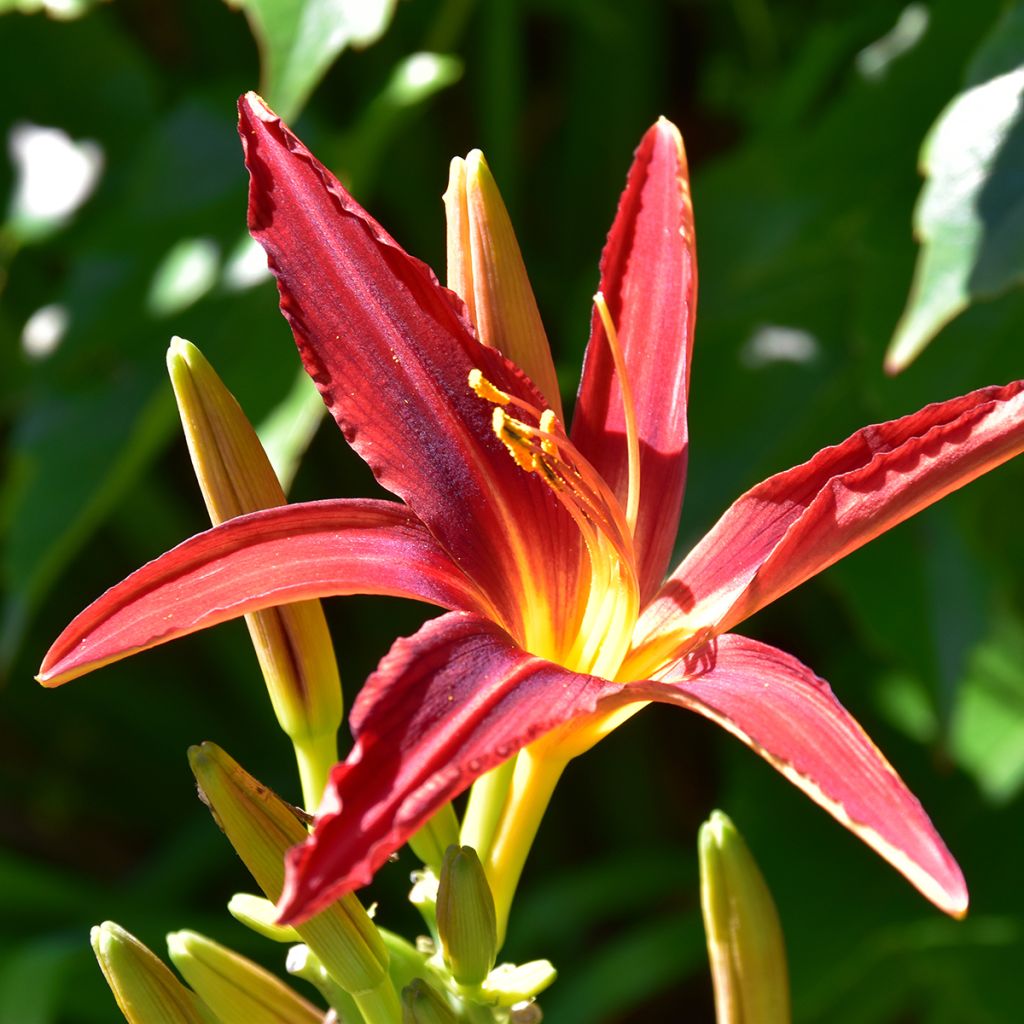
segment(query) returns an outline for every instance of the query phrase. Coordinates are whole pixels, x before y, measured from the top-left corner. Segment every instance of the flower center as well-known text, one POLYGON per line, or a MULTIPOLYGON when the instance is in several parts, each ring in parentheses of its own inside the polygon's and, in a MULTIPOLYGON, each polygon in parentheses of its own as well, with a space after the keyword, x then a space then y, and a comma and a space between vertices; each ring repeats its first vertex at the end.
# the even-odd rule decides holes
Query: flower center
POLYGON ((616 334, 602 296, 594 297, 612 350, 625 406, 629 452, 629 486, 625 511, 598 472, 575 447, 552 409, 542 410, 493 386, 477 368, 469 374, 469 386, 477 396, 493 404, 492 428, 518 466, 543 480, 578 527, 588 556, 590 574, 581 615, 571 643, 562 651, 532 650, 535 655, 559 662, 571 670, 614 678, 626 656, 639 610, 639 595, 632 535, 638 506, 638 448, 632 399, 624 375, 624 365, 616 334))

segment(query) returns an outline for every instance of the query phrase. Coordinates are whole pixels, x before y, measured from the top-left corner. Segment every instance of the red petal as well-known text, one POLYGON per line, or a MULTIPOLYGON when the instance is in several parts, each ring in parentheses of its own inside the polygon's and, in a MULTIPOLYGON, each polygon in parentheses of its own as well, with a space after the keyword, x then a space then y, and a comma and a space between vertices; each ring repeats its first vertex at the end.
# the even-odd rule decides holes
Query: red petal
MULTIPOLYGON (((678 129, 663 118, 647 132, 638 148, 601 261, 601 286, 618 332, 635 401, 640 445, 640 507, 635 537, 642 597, 645 602, 664 579, 676 534, 685 481, 687 448, 686 406, 696 303, 697 276, 693 221, 685 153, 678 129)), ((628 459, 621 394, 600 317, 594 315, 572 432, 572 439, 624 503, 628 485, 628 459)))
POLYGON ((240 101, 240 130, 251 178, 249 216, 250 233, 264 246, 279 284, 282 311, 291 325, 304 362, 346 437, 386 488, 402 497, 458 563, 489 594, 517 635, 526 595, 540 595, 555 607, 576 607, 575 587, 582 553, 578 530, 540 479, 519 469, 491 428, 492 407, 469 390, 469 373, 476 367, 496 386, 542 408, 544 402, 531 383, 498 352, 480 345, 473 337, 460 300, 439 285, 430 269, 404 252, 256 96, 249 94, 240 101))
POLYGON ((858 724, 837 701, 828 685, 793 657, 771 647, 734 634, 724 635, 672 667, 661 681, 630 684, 627 689, 637 697, 677 704, 698 712, 734 734, 887 860, 929 899, 946 912, 958 917, 967 912, 968 895, 962 874, 919 803, 858 724))
POLYGON ((765 480, 738 499, 682 563, 642 617, 638 634, 657 644, 659 635, 705 628, 724 631, 889 528, 1024 450, 1024 381, 985 389, 932 406, 900 419, 862 429, 836 447, 824 449, 806 463, 765 480))
POLYGON ((52 687, 136 652, 249 612, 304 599, 354 593, 386 594, 417 599, 451 608, 467 608, 489 615, 486 601, 408 510, 392 502, 338 500, 280 506, 233 519, 188 540, 148 564, 102 595, 67 627, 46 655, 38 679, 52 687))
POLYGON ((357 742, 347 762, 335 767, 310 840, 290 852, 280 908, 283 921, 303 920, 339 896, 367 882, 388 857, 441 806, 468 787, 473 780, 543 734, 574 717, 592 712, 601 697, 622 694, 622 686, 572 672, 527 654, 494 624, 467 613, 453 613, 428 622, 416 636, 398 641, 360 692, 350 719, 357 742))

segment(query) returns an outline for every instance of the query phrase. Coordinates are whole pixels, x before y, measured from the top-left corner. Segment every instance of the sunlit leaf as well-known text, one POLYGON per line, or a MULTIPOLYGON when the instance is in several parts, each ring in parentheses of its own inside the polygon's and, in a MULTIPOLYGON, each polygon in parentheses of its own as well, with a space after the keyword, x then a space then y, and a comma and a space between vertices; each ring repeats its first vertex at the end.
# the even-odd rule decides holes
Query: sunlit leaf
POLYGON ((310 94, 336 57, 348 46, 364 47, 376 41, 385 30, 392 16, 395 0, 227 0, 244 11, 260 49, 262 69, 261 91, 269 103, 286 118, 294 118, 304 105, 310 94))
POLYGON ((1004 611, 993 623, 990 635, 975 650, 961 689, 952 724, 952 744, 954 756, 965 769, 972 774, 983 791, 992 801, 1005 802, 1017 795, 1024 784, 1024 627, 1019 619, 1004 611))
POLYGON ((915 231, 922 244, 908 303, 890 344, 885 363, 887 371, 894 374, 909 365, 941 329, 976 300, 995 296, 1024 280, 1024 194, 1020 187, 1020 170, 1024 153, 1024 122, 1021 109, 1024 80, 1024 6, 1018 5, 999 25, 980 50, 972 67, 986 76, 960 93, 946 108, 925 139, 921 156, 921 167, 927 178, 915 214, 915 231))

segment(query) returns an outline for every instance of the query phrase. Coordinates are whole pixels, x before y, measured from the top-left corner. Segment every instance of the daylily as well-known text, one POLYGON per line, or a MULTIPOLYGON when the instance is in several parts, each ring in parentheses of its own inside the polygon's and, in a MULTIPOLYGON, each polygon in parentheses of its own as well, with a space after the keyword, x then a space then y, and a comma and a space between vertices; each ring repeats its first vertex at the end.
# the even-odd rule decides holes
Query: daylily
MULTIPOLYGON (((479 341, 466 305, 388 235, 252 93, 240 102, 240 129, 251 179, 248 226, 267 252, 303 360, 348 441, 400 501, 338 500, 285 506, 238 517, 184 542, 107 592, 68 627, 44 660, 39 679, 51 686, 145 648, 262 607, 333 594, 376 593, 418 598, 450 610, 394 645, 364 687, 350 716, 355 745, 347 761, 334 769, 309 840, 290 853, 281 920, 299 921, 367 881, 390 854, 476 778, 517 755, 485 861, 502 921, 521 861, 561 766, 649 701, 675 703, 706 716, 738 737, 888 860, 940 908, 959 917, 968 905, 963 877, 917 800, 822 680, 792 656, 731 631, 740 621, 880 533, 1024 449, 1024 382, 980 390, 861 431, 743 494, 664 582, 681 507, 687 455, 686 409, 696 290, 693 224, 684 152, 678 130, 661 119, 640 142, 601 262, 600 291, 571 433, 560 423, 556 407, 504 353, 479 341)), ((547 376, 550 354, 532 347, 533 375, 547 376)))

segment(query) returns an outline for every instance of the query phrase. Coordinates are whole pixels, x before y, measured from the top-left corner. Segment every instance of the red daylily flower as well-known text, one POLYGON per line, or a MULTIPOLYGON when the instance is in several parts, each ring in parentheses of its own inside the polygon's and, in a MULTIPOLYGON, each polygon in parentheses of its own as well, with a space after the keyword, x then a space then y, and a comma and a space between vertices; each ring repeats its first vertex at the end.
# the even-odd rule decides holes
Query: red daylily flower
POLYGON ((450 610, 394 646, 364 687, 350 717, 356 744, 347 761, 335 768, 309 842, 292 852, 281 912, 287 921, 305 918, 341 894, 365 883, 392 852, 474 779, 529 745, 566 759, 591 744, 630 712, 652 700, 676 704, 705 715, 739 738, 876 850, 944 911, 961 916, 968 903, 963 877, 920 805, 824 682, 788 654, 731 632, 743 619, 885 530, 1024 449, 1024 382, 983 389, 868 428, 743 494, 663 584, 682 502, 687 450, 686 404, 696 291, 693 229, 684 150, 676 128, 661 120, 641 140, 600 265, 609 319, 595 313, 572 433, 567 435, 532 382, 498 351, 478 343, 462 302, 394 242, 255 95, 240 103, 240 129, 251 178, 249 228, 267 251, 302 358, 349 443, 401 502, 337 500, 287 506, 239 517, 186 541, 110 590, 72 622, 45 658, 39 679, 52 686, 145 648, 256 609, 296 600, 360 592, 414 597, 450 610))

